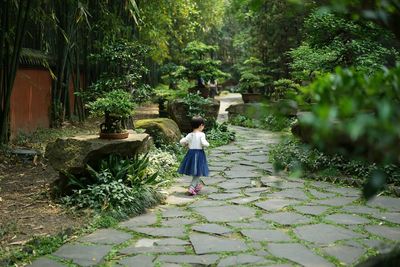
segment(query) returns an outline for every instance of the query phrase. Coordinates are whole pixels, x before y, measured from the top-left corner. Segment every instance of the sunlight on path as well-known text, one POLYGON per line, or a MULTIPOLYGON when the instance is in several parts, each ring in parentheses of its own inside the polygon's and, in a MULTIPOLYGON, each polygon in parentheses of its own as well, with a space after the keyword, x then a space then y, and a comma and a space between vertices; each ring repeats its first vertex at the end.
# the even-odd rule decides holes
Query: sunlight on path
MULTIPOLYGON (((186 196, 186 187, 189 183, 191 177, 181 177, 168 191, 167 204, 158 207, 145 214, 121 223, 114 229, 101 229, 72 243, 65 245, 49 257, 42 257, 31 266, 65 266, 66 262, 70 261, 81 266, 100 265, 105 266, 181 266, 195 265, 210 266, 236 266, 240 265, 253 266, 332 266, 353 265, 376 251, 385 252, 392 248, 400 239, 400 199, 382 196, 375 199, 366 205, 359 199, 360 191, 355 188, 340 186, 325 182, 288 178, 284 176, 273 176, 273 166, 268 161, 267 155, 271 145, 279 141, 279 134, 266 131, 231 126, 237 133, 237 142, 211 150, 209 154, 211 177, 204 179, 205 187, 199 195, 192 197, 186 196)), ((239 99, 235 96, 221 101, 221 109, 239 99)))

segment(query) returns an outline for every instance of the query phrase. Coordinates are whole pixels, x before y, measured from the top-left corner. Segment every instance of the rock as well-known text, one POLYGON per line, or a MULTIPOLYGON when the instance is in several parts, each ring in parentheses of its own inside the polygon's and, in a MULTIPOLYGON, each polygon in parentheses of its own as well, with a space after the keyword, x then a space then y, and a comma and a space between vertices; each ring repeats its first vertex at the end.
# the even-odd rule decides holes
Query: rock
POLYGON ((265 118, 268 113, 267 108, 268 110, 268 106, 262 103, 245 103, 243 104, 238 104, 229 106, 226 110, 228 111, 228 115, 229 119, 231 119, 239 115, 241 115, 245 116, 249 118, 258 119, 265 118))
POLYGON ((111 154, 118 154, 122 156, 126 156, 133 157, 135 154, 147 152, 151 144, 150 136, 146 134, 130 134, 127 139, 113 140, 109 140, 99 139, 97 135, 92 135, 80 136, 63 139, 58 139, 54 142, 48 144, 45 155, 54 169, 58 171, 67 171, 73 174, 79 174, 85 169, 87 164, 95 166, 100 161, 111 154))
POLYGON ((145 129, 145 132, 150 135, 153 139, 156 146, 163 144, 173 143, 179 141, 180 137, 181 137, 181 133, 177 124, 173 120, 166 118, 158 118, 154 119, 148 119, 138 120, 134 123, 136 128, 141 128, 145 129))
POLYGON ((84 177, 86 173, 86 166, 89 165, 95 168, 99 165, 100 161, 106 158, 111 154, 117 154, 122 156, 133 157, 134 155, 147 152, 152 144, 151 137, 147 134, 140 134, 130 133, 129 137, 125 139, 111 140, 99 139, 98 135, 89 135, 58 139, 54 142, 47 144, 45 156, 53 168, 60 172, 60 178, 56 183, 57 187, 63 192, 67 191, 68 177, 62 173, 68 173, 73 175, 76 177, 84 177))
MULTIPOLYGON (((188 106, 181 99, 177 99, 168 103, 168 111, 170 118, 176 122, 179 127, 181 131, 186 133, 191 132, 191 128, 190 119, 188 116, 188 106)), ((210 99, 213 103, 202 108, 206 112, 205 119, 208 121, 212 121, 217 119, 220 105, 220 101, 210 99)))

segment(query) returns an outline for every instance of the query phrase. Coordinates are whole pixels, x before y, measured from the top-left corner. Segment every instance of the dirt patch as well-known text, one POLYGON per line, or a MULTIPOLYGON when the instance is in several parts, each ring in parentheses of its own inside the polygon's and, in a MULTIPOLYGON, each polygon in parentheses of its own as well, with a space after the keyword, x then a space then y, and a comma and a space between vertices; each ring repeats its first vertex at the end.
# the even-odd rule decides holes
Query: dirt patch
POLYGON ((74 214, 67 213, 61 206, 53 201, 50 196, 50 185, 58 177, 58 173, 54 171, 51 167, 46 165, 41 162, 37 162, 36 165, 31 162, 24 162, 15 157, 11 158, 0 155, 0 197, 0 243, 1 249, 5 249, 6 247, 22 245, 35 236, 39 236, 54 235, 64 230, 82 226, 85 224, 85 219, 74 214))

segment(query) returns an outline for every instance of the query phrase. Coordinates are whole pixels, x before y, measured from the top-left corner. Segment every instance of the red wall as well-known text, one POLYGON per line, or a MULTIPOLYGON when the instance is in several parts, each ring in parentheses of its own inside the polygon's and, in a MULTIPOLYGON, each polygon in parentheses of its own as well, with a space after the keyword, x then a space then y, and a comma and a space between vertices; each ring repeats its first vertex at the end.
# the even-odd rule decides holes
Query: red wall
MULTIPOLYGON (((52 79, 48 70, 44 69, 26 68, 20 68, 17 73, 11 97, 10 123, 11 129, 11 138, 15 138, 20 133, 30 133, 34 131, 38 128, 49 128, 50 124, 50 115, 52 79)), ((71 79, 70 86, 70 98, 71 110, 74 110, 74 105, 73 84, 71 79)), ((81 75, 81 79, 83 82, 83 78, 81 75)))
POLYGON ((50 119, 51 89, 52 80, 49 71, 44 69, 19 69, 16 76, 11 98, 11 111, 10 115, 11 131, 11 138, 15 137, 19 132, 28 133, 32 132, 38 128, 48 128, 50 125, 50 119))

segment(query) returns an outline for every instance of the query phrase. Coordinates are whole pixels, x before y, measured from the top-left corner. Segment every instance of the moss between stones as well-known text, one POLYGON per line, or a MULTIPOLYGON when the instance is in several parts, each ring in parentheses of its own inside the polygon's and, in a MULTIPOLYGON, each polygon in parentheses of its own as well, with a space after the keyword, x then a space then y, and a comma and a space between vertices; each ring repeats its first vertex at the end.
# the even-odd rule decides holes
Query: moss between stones
POLYGON ((181 137, 181 133, 177 124, 173 120, 166 118, 157 118, 155 119, 147 119, 139 120, 134 123, 136 128, 141 128, 145 129, 145 132, 150 135, 153 139, 156 146, 161 146, 159 145, 173 143, 179 141, 180 137, 181 137))

